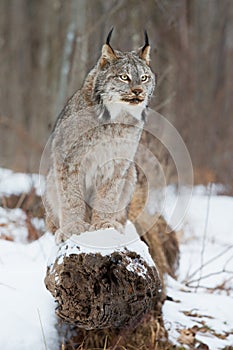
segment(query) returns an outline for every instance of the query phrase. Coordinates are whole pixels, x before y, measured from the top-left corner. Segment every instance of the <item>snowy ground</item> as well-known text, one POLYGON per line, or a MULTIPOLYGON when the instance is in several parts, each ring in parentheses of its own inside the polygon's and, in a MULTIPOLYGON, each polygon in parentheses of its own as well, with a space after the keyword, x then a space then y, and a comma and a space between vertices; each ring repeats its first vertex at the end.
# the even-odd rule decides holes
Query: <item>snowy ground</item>
POLYGON ((233 254, 233 197, 211 195, 211 189, 207 190, 196 187, 194 192, 189 209, 182 225, 182 229, 180 233, 180 239, 181 243, 180 248, 180 267, 177 282, 168 277, 167 282, 167 293, 175 301, 167 301, 163 308, 165 323, 169 332, 170 340, 177 344, 177 339, 189 342, 190 329, 194 334, 196 339, 208 345, 210 349, 221 349, 227 346, 233 346, 233 254))
MULTIPOLYGON (((195 336, 197 346, 201 342, 207 344, 211 350, 223 349, 226 345, 233 346, 233 241, 232 233, 233 221, 233 198, 214 195, 215 191, 211 191, 198 187, 194 192, 190 206, 179 233, 181 244, 181 254, 180 267, 177 281, 167 277, 167 291, 170 298, 165 304, 163 308, 165 324, 169 332, 170 340, 176 344, 180 342, 190 344, 195 336)), ((53 299, 45 287, 43 281, 45 275, 47 262, 54 244, 54 237, 47 233, 39 239, 31 243, 26 243, 27 234, 25 226, 25 213, 20 209, 9 209, 0 207, 0 235, 8 237, 10 233, 15 242, 0 239, 0 322, 1 326, 0 337, 0 348, 6 350, 23 350, 40 349, 59 350, 53 299)), ((11 171, 0 169, 0 196, 29 191, 31 186, 38 188, 38 177, 12 173, 11 171)), ((33 219, 35 226, 42 224, 33 219)), ((171 200, 175 199, 171 190, 171 200)))

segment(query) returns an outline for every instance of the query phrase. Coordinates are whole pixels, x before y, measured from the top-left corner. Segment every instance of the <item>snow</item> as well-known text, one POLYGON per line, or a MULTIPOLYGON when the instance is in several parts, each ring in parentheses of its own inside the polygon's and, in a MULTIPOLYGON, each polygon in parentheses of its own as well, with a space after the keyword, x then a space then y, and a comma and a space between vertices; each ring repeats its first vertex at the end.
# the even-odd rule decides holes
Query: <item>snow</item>
POLYGON ((85 253, 89 254, 92 253, 94 254, 99 253, 103 256, 110 255, 114 252, 119 251, 126 251, 126 250, 138 253, 146 263, 150 266, 155 266, 154 262, 151 257, 149 253, 148 246, 140 239, 134 226, 130 221, 128 221, 125 230, 124 235, 113 228, 103 229, 91 232, 85 232, 78 235, 73 235, 61 245, 57 248, 55 248, 50 258, 49 265, 52 264, 57 256, 62 256, 58 261, 59 264, 62 263, 62 257, 68 256, 72 254, 76 254, 85 253))
MULTIPOLYGON (((79 236, 73 235, 62 244, 59 245, 59 248, 54 248, 47 265, 52 266, 56 258, 58 258, 57 264, 62 264, 64 257, 70 256, 72 254, 79 254, 83 253, 90 254, 96 254, 98 253, 104 256, 110 255, 115 252, 126 252, 128 251, 135 252, 150 266, 156 267, 154 262, 149 253, 148 246, 140 239, 134 226, 129 220, 126 225, 125 231, 124 235, 113 228, 103 229, 95 231, 81 233, 79 236)), ((136 261, 127 256, 128 264, 126 267, 128 271, 136 272, 139 276, 146 277, 147 270, 140 260, 136 261)))
MULTIPOLYGON (((194 188, 193 195, 188 210, 179 227, 179 233, 181 256, 177 281, 166 275, 167 293, 169 297, 163 307, 164 322, 168 332, 170 340, 175 344, 179 344, 180 330, 196 327, 197 331, 195 336, 196 340, 207 344, 211 350, 223 349, 224 347, 233 345, 233 241, 232 237, 233 223, 233 198, 217 194, 225 191, 221 185, 214 185, 210 188, 199 186, 194 188)), ((26 242, 25 213, 20 209, 9 209, 0 207, 0 229, 7 237, 10 230, 14 242, 0 240, 0 322, 1 326, 0 341, 0 348, 6 350, 16 349, 20 350, 39 349, 57 350, 61 347, 56 328, 55 305, 54 300, 43 284, 48 262, 57 252, 53 236, 47 233, 39 239, 31 243, 26 242)), ((79 246, 79 251, 85 252, 98 251, 102 254, 108 254, 114 248, 136 251, 147 260, 148 254, 147 248, 144 244, 140 244, 133 225, 128 223, 126 235, 117 233, 114 229, 102 230, 98 233, 83 234, 78 237, 70 237, 70 252, 79 246)), ((15 174, 11 170, 0 169, 0 196, 28 192, 34 185, 40 193, 39 177, 35 175, 15 174)), ((176 191, 174 187, 166 187, 166 198, 163 215, 167 218, 171 217, 171 211, 176 200, 176 191)), ((43 227, 44 223, 42 219, 33 218, 33 224, 37 227, 43 227)), ((129 259, 128 270, 136 268, 129 259)), ((154 263, 148 259, 149 265, 154 263)), ((142 275, 146 272, 141 268, 142 275)), ((150 206, 154 205, 152 200, 150 206)))
POLYGON ((26 193, 30 192, 30 189, 34 187, 37 195, 41 195, 43 192, 44 188, 44 184, 43 177, 38 175, 39 174, 33 174, 15 173, 12 171, 8 169, 0 168, 0 197, 9 195, 13 194, 17 195, 22 193, 26 193))
POLYGON ((19 208, 13 209, 9 209, 0 207, 0 227, 1 225, 0 237, 2 236, 1 235, 13 238, 15 242, 21 242, 25 243, 27 242, 28 232, 25 221, 26 221, 26 214, 19 208))
MULTIPOLYGON (((163 309, 165 323, 168 330, 170 338, 176 345, 180 330, 190 328, 196 325, 201 328, 203 325, 211 330, 208 332, 198 331, 196 335, 196 339, 208 345, 210 349, 222 349, 226 346, 233 346, 233 315, 231 310, 233 310, 233 266, 233 197, 212 195, 212 191, 207 191, 200 187, 195 189, 188 212, 184 219, 181 229, 180 260, 180 266, 178 274, 178 281, 174 281, 171 277, 167 277, 167 294, 177 302, 170 301, 166 301, 163 309), (187 316, 187 312, 193 314, 187 316)), ((220 187, 215 186, 214 191, 220 187)))
POLYGON ((50 294, 46 289, 43 282, 45 276, 47 259, 52 246, 54 245, 54 238, 50 234, 45 234, 39 240, 27 245, 0 240, 0 249, 1 253, 0 260, 0 321, 1 327, 0 344, 0 348, 5 350, 16 349, 20 350, 39 349, 46 349, 51 350, 58 349, 58 338, 56 329, 55 306, 54 300, 50 294), (44 343, 43 332, 46 340, 46 348, 44 343))
MULTIPOLYGON (((133 261, 131 257, 127 257, 127 260, 129 263, 126 267, 127 270, 138 274, 140 276, 144 278, 145 278, 148 271, 147 268, 138 261, 135 262, 135 258, 133 261)), ((161 293, 161 290, 160 291, 161 293)))
POLYGON ((227 296, 200 292, 198 293, 193 293, 188 290, 184 291, 184 286, 167 276, 167 281, 168 285, 167 290, 168 295, 172 297, 174 301, 166 301, 163 309, 165 326, 169 332, 169 337, 175 344, 179 335, 178 329, 179 330, 196 326, 202 328, 204 324, 208 328, 213 332, 206 334, 201 332, 197 332, 196 339, 205 343, 212 349, 221 349, 225 346, 233 344, 233 334, 229 335, 226 339, 219 339, 214 333, 221 334, 232 333, 233 317, 230 310, 233 310, 233 299, 227 296), (184 313, 189 312, 189 317, 184 313))
POLYGON ((31 217, 31 221, 34 227, 39 231, 45 232, 45 224, 44 219, 40 219, 36 217, 32 218, 31 217))

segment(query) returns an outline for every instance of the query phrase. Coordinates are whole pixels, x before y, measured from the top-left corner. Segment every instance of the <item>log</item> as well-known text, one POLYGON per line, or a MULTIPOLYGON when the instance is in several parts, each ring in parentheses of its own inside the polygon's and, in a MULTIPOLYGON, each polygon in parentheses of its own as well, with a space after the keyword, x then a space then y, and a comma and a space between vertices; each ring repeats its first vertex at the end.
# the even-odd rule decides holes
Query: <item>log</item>
POLYGON ((144 315, 155 309, 161 300, 162 292, 161 283, 158 271, 148 251, 147 245, 141 241, 133 225, 129 224, 126 228, 126 234, 121 234, 113 229, 100 230, 71 236, 67 241, 60 244, 57 248, 55 254, 48 265, 45 280, 46 286, 57 302, 57 315, 65 321, 76 325, 87 330, 109 328, 135 327, 142 319, 144 315))

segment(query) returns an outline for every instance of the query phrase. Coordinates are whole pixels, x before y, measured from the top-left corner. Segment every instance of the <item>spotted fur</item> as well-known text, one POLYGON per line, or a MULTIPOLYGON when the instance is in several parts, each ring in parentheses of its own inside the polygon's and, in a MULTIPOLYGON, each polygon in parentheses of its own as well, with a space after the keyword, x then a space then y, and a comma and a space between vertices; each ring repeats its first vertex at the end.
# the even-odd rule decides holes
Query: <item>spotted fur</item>
POLYGON ((110 36, 103 46, 101 57, 94 68, 88 73, 82 88, 73 95, 64 108, 58 119, 53 132, 51 142, 51 166, 47 177, 46 196, 47 222, 49 228, 56 232, 57 242, 63 241, 74 234, 103 227, 114 227, 123 232, 127 216, 127 211, 136 183, 136 174, 133 162, 140 138, 148 104, 155 88, 155 77, 149 65, 149 59, 150 47, 147 39, 144 46, 136 51, 127 52, 115 51, 110 45, 110 36))

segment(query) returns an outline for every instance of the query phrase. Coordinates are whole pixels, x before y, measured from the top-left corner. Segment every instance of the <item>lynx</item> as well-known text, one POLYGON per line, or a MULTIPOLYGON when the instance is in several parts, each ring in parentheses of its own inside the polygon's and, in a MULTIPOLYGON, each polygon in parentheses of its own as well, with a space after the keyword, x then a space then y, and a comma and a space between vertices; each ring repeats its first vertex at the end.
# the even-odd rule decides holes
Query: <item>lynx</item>
POLYGON ((51 166, 47 177, 46 192, 47 224, 49 229, 55 232, 57 242, 64 241, 73 234, 105 228, 113 227, 123 233, 127 217, 127 212, 136 184, 136 172, 134 164, 134 157, 139 143, 148 105, 155 87, 155 76, 150 67, 150 47, 147 34, 145 31, 145 45, 136 51, 126 52, 114 50, 110 44, 112 30, 111 30, 103 47, 101 56, 96 65, 88 74, 81 89, 74 94, 66 105, 58 118, 51 137, 51 166))

